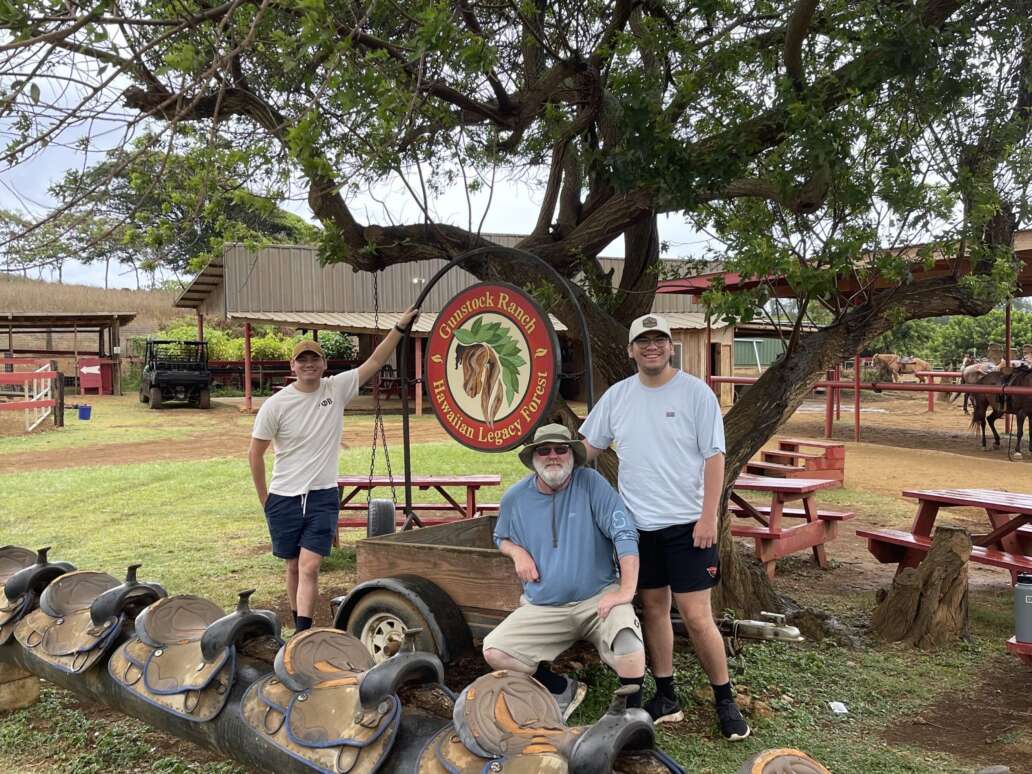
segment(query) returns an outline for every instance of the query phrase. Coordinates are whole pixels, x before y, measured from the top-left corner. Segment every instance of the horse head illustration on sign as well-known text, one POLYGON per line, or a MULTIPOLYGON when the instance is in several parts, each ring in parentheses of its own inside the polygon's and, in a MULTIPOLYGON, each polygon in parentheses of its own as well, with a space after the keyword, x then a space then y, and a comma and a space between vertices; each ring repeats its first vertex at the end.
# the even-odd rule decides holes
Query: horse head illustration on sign
POLYGON ((486 451, 506 451, 520 444, 549 413, 558 387, 559 349, 555 333, 548 316, 529 295, 517 287, 502 283, 482 283, 465 290, 450 301, 438 316, 427 347, 426 373, 430 402, 445 429, 463 445, 486 451))

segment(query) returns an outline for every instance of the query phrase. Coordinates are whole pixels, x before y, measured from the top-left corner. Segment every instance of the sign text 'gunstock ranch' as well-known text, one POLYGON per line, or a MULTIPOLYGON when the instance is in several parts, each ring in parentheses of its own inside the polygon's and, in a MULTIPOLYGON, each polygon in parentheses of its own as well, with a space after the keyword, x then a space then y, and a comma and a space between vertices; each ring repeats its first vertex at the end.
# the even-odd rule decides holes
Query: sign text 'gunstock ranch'
POLYGON ((430 403, 445 429, 463 445, 487 451, 506 451, 519 445, 530 435, 550 409, 558 386, 558 344, 549 318, 533 299, 517 287, 501 283, 482 283, 465 290, 450 301, 438 316, 428 341, 425 373, 430 403))

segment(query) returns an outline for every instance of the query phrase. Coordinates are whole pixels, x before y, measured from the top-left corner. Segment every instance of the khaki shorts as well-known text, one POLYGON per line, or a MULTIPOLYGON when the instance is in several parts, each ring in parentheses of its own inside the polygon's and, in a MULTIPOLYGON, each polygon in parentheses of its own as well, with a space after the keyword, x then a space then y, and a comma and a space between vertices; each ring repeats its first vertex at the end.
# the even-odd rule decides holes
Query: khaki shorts
POLYGON ((582 640, 589 642, 595 647, 603 661, 614 668, 615 657, 612 648, 613 641, 621 630, 629 628, 642 640, 641 627, 631 604, 622 604, 613 608, 604 621, 599 618, 597 606, 600 599, 606 592, 619 590, 619 585, 614 584, 604 589, 598 594, 584 601, 552 606, 539 606, 524 602, 484 638, 483 647, 497 649, 533 668, 541 661, 552 661, 576 642, 582 640))

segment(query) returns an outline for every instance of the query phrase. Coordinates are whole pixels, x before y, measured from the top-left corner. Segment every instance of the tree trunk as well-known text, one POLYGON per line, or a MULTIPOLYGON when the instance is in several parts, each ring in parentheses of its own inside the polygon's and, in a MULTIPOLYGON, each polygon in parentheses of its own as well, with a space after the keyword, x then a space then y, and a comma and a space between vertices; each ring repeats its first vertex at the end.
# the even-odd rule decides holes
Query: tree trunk
POLYGON ((871 629, 883 639, 890 642, 903 641, 925 650, 934 649, 968 636, 969 617, 968 594, 968 562, 972 546, 970 536, 960 527, 942 526, 936 529, 929 553, 917 568, 906 568, 896 576, 890 589, 880 591, 880 603, 872 618, 871 629))

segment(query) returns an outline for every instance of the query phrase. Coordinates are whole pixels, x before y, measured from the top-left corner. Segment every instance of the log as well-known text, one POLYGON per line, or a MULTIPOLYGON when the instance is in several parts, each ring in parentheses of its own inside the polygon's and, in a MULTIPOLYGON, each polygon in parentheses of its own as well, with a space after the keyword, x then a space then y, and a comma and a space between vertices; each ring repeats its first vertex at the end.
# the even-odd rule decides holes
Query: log
POLYGON ((6 712, 21 709, 32 705, 38 700, 41 690, 39 677, 16 666, 0 662, 0 712, 6 712))
POLYGON ((901 641, 927 651, 969 637, 968 565, 972 544, 970 536, 963 528, 942 525, 936 529, 928 554, 917 568, 904 568, 896 576, 890 588, 879 593, 879 602, 871 621, 872 630, 882 639, 889 642, 901 641))

